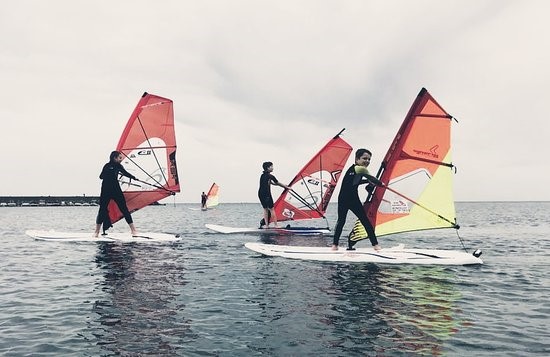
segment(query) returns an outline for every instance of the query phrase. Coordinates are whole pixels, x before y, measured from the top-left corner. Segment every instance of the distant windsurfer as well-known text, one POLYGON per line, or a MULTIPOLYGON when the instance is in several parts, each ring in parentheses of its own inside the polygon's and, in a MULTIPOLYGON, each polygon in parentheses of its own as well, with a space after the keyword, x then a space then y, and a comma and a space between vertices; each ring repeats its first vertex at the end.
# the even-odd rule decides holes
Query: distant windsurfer
POLYGON ((286 185, 279 182, 276 177, 271 174, 273 171, 273 162, 265 162, 262 164, 263 172, 260 177, 258 195, 260 201, 263 208, 263 213, 264 217, 260 224, 260 228, 268 228, 271 221, 274 223, 274 227, 277 227, 277 219, 276 215, 274 211, 274 204, 273 199, 271 193, 271 185, 277 185, 286 189, 290 189, 290 187, 286 185))
POLYGON ((206 204, 207 202, 207 198, 208 198, 204 191, 203 190, 201 197, 201 207, 203 210, 207 208, 206 204))
MULTIPOLYGON (((377 185, 382 184, 379 180, 369 174, 368 167, 372 155, 370 151, 362 148, 357 150, 355 154, 355 162, 345 173, 338 198, 338 216, 334 234, 332 250, 338 250, 339 239, 341 235, 347 216, 348 210, 351 210, 358 218, 365 228, 369 238, 375 250, 380 250, 381 248, 378 243, 374 229, 365 212, 358 193, 358 185, 371 183, 377 185)), ((355 242, 348 240, 348 250, 353 250, 355 242)))
POLYGON ((123 159, 123 155, 117 151, 113 151, 110 155, 110 159, 108 163, 104 165, 101 173, 99 177, 102 181, 99 211, 96 220, 96 227, 94 237, 98 237, 101 226, 103 223, 103 233, 112 226, 112 225, 108 212, 108 205, 111 199, 114 200, 123 215, 131 230, 131 234, 136 237, 137 231, 134 225, 132 217, 129 211, 121 188, 118 181, 118 175, 120 174, 134 180, 137 178, 125 170, 121 163, 123 159))

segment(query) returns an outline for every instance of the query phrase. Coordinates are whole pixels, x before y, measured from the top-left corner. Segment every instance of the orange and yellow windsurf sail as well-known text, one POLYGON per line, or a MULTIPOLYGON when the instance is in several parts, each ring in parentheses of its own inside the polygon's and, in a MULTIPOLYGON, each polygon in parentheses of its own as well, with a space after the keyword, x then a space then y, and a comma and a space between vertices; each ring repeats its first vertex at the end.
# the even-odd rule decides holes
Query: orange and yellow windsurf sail
MULTIPOLYGON (((453 181, 454 167, 452 163, 451 130, 452 116, 447 113, 423 87, 410 109, 384 158, 377 175, 383 185, 376 188, 369 196, 364 206, 368 217, 375 228, 376 236, 412 231, 442 228, 457 228, 453 195, 453 181)), ((367 237, 358 221, 349 238, 356 241, 367 237)))

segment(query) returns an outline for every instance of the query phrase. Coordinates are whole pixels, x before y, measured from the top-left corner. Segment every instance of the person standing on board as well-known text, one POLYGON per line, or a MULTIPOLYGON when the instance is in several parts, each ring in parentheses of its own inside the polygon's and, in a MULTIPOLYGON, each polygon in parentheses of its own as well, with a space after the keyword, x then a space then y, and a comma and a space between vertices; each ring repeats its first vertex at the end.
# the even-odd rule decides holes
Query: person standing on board
MULTIPOLYGON (((369 150, 361 148, 356 151, 355 156, 355 163, 349 167, 344 176, 338 198, 338 216, 334 234, 332 250, 338 250, 339 239, 346 221, 348 210, 351 210, 357 217, 365 228, 372 245, 376 251, 381 249, 378 243, 374 229, 365 212, 358 193, 358 186, 362 184, 372 183, 376 185, 381 185, 380 181, 369 174, 367 168, 370 163, 372 154, 369 150)), ((356 244, 348 239, 348 250, 354 250, 353 245, 356 244)))
POLYGON ((207 196, 204 191, 203 193, 202 191, 201 200, 201 207, 202 209, 206 209, 207 208, 206 206, 207 200, 207 196))
POLYGON ((137 231, 134 225, 132 217, 129 211, 121 188, 118 181, 118 177, 119 173, 133 180, 137 180, 137 178, 125 170, 121 163, 123 159, 123 154, 117 151, 113 151, 110 155, 110 159, 108 163, 104 165, 101 173, 99 177, 102 181, 100 199, 100 205, 98 214, 96 220, 96 227, 94 237, 98 237, 99 232, 102 224, 105 232, 108 228, 112 227, 108 212, 108 205, 111 199, 114 200, 123 215, 131 230, 133 236, 137 235, 137 231))
POLYGON ((290 187, 286 185, 279 182, 276 177, 271 174, 273 171, 273 162, 265 162, 262 164, 263 172, 260 177, 258 195, 260 201, 263 208, 263 212, 264 218, 260 225, 260 228, 269 228, 270 221, 273 221, 275 227, 277 227, 277 219, 276 215, 274 211, 274 202, 271 193, 271 185, 277 185, 286 189, 290 189, 290 187))

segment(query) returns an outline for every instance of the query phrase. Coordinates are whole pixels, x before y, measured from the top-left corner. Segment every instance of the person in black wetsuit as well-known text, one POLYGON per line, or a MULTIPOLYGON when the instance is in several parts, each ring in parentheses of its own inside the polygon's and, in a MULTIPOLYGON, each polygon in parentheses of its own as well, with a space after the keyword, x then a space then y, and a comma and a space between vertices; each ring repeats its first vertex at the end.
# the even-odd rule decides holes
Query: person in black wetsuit
MULTIPOLYGON (((367 231, 368 237, 375 250, 380 250, 381 248, 378 243, 374 229, 365 212, 358 193, 358 186, 362 184, 367 184, 371 183, 375 185, 382 185, 379 180, 369 174, 367 167, 370 163, 372 153, 366 149, 358 149, 355 154, 355 164, 349 167, 344 176, 338 198, 338 216, 334 234, 332 250, 338 250, 339 239, 341 235, 347 216, 348 210, 351 210, 358 218, 367 231)), ((348 240, 348 250, 352 250, 355 243, 348 240)))
POLYGON ((204 191, 203 193, 202 191, 201 200, 201 208, 203 209, 207 208, 206 206, 207 200, 207 196, 204 191))
POLYGON ((123 159, 123 155, 117 151, 113 151, 110 155, 110 161, 104 165, 101 173, 99 177, 102 181, 99 211, 96 220, 96 229, 94 235, 97 238, 102 224, 104 233, 108 228, 112 227, 107 208, 110 200, 114 200, 123 215, 131 230, 132 235, 137 235, 137 231, 134 225, 132 217, 129 211, 121 188, 118 181, 118 175, 120 174, 134 180, 137 178, 125 170, 121 163, 123 159))
POLYGON ((264 162, 262 165, 263 169, 263 173, 261 174, 259 184, 258 197, 260 201, 263 208, 263 213, 264 217, 260 224, 260 228, 269 228, 270 221, 273 222, 275 227, 277 227, 277 218, 274 211, 274 202, 271 193, 270 189, 271 185, 277 185, 286 189, 290 189, 290 187, 286 185, 279 182, 271 173, 273 170, 273 162, 264 162))

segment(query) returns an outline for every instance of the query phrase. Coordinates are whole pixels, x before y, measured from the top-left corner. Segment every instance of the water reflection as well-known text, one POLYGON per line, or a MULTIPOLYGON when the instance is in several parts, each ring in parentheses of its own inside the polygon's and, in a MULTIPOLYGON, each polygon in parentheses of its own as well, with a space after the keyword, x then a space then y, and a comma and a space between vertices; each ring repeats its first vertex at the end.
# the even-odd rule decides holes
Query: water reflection
POLYGON ((442 355, 444 342, 453 334, 457 332, 463 323, 460 319, 460 311, 456 305, 461 296, 453 284, 451 272, 442 267, 382 267, 375 265, 338 265, 331 277, 333 291, 328 291, 335 296, 337 302, 333 307, 333 313, 327 319, 327 324, 333 327, 335 338, 332 342, 333 346, 348 352, 370 351, 375 355, 384 355, 392 353, 422 355, 442 355))
POLYGON ((100 328, 96 327, 93 333, 102 349, 110 354, 123 355, 139 353, 149 354, 172 355, 182 345, 181 340, 190 332, 190 322, 180 315, 186 307, 178 300, 180 288, 186 284, 182 266, 178 265, 172 248, 164 246, 145 246, 137 244, 116 244, 104 243, 99 245, 95 261, 104 278, 96 288, 103 292, 104 299, 95 301, 93 308, 98 317, 94 323, 99 323, 100 328))

